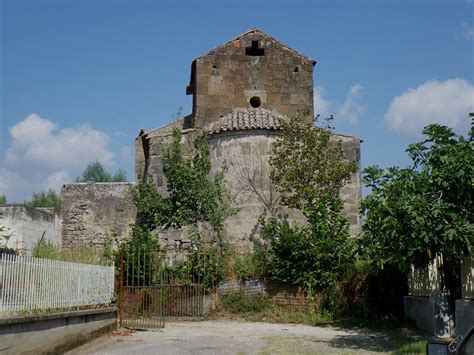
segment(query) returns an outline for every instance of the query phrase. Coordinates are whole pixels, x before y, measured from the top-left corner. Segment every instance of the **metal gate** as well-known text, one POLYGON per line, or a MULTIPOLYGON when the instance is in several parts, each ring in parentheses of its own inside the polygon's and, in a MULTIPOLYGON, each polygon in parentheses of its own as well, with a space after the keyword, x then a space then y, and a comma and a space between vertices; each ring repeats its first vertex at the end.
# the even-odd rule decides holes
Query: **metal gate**
POLYGON ((192 260, 185 256, 179 261, 166 259, 166 254, 158 251, 146 250, 136 250, 120 249, 119 325, 136 329, 144 329, 163 328, 166 320, 201 320, 204 315, 204 304, 205 288, 198 267, 194 267, 196 258, 192 260))

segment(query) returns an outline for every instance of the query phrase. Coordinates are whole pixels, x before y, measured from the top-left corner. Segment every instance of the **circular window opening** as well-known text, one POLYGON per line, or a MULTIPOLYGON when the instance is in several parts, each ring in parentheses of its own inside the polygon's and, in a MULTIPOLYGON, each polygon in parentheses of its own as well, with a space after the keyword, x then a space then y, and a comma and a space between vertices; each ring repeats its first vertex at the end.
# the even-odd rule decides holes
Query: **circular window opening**
POLYGON ((261 105, 261 101, 259 97, 255 96, 253 97, 251 97, 249 101, 251 106, 255 108, 257 108, 261 105))

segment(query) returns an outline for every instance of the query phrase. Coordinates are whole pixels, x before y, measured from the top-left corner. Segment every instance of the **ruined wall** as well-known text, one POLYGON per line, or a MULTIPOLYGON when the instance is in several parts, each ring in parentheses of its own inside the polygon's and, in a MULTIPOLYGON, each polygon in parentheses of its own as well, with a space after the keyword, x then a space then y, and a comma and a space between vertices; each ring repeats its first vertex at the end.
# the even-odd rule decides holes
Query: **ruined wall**
POLYGON ((119 241, 129 238, 131 234, 131 229, 130 224, 135 223, 136 209, 132 201, 131 190, 133 183, 75 183, 63 185, 62 193, 61 193, 63 201, 62 210, 63 221, 62 224, 62 239, 64 248, 74 249, 82 245, 91 245, 99 248, 103 243, 107 235, 116 234, 116 240, 119 241))
POLYGON ((48 209, 30 208, 23 204, 6 204, 0 206, 0 212, 2 215, 0 218, 0 225, 3 225, 4 231, 0 233, 0 245, 19 250, 23 250, 25 254, 29 255, 36 244, 40 241, 43 236, 43 241, 48 241, 60 246, 61 242, 60 229, 61 231, 61 220, 60 216, 54 213, 54 209, 48 209))
POLYGON ((312 111, 313 107, 313 69, 314 61, 283 45, 273 38, 257 30, 247 33, 233 41, 223 45, 196 60, 193 64, 193 70, 191 84, 187 91, 194 95, 193 102, 193 113, 195 117, 195 127, 200 128, 204 127, 214 120, 230 112, 233 108, 240 107, 244 108, 259 107, 276 111, 289 117, 295 116, 299 110, 308 109, 312 111), (251 101, 252 97, 258 98, 261 103, 257 106, 252 106, 251 101))

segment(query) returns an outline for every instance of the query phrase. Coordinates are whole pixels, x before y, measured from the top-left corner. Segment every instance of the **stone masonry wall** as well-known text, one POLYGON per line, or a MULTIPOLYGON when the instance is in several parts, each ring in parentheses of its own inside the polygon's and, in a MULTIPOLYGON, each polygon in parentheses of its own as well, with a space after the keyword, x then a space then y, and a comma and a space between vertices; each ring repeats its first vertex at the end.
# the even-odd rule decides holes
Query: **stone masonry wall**
MULTIPOLYGON (((259 107, 276 111, 289 117, 295 116, 299 110, 308 109, 313 110, 313 69, 314 61, 290 49, 271 37, 257 30, 250 32, 231 42, 221 46, 201 57, 196 59, 192 89, 194 97, 193 104, 193 113, 195 117, 195 128, 203 128, 212 121, 230 112, 234 108, 238 107, 251 108, 250 100, 253 97, 258 97, 261 103, 259 107), (258 55, 253 55, 248 52, 253 50, 258 51, 258 55)), ((312 111, 309 116, 312 117, 312 111)))
MULTIPOLYGON (((246 131, 221 133, 210 138, 212 167, 215 171, 226 165, 228 169, 226 176, 227 185, 236 199, 237 214, 228 218, 226 222, 226 235, 229 242, 241 250, 250 249, 257 244, 261 243, 258 218, 263 215, 268 215, 270 206, 274 205, 276 214, 302 224, 306 222, 300 211, 283 207, 276 204, 277 194, 269 179, 270 169, 268 160, 272 145, 279 135, 278 131, 263 131, 246 131)), ((360 140, 357 138, 339 135, 335 135, 334 138, 341 141, 344 154, 347 159, 356 160, 358 169, 353 175, 349 183, 344 186, 341 192, 341 197, 344 202, 344 213, 349 217, 351 234, 356 235, 361 230, 361 221, 358 211, 361 197, 360 182, 360 140)))
POLYGON ((69 249, 75 249, 83 245, 91 245, 95 247, 100 247, 104 242, 107 235, 116 234, 116 240, 119 241, 130 238, 131 230, 130 224, 135 223, 136 213, 136 209, 133 203, 131 193, 132 183, 73 183, 63 185, 62 194, 63 203, 62 208, 63 221, 62 226, 62 235, 63 247, 69 249))
MULTIPOLYGON (((260 130, 256 131, 234 131, 217 134, 210 136, 209 141, 211 148, 211 161, 213 171, 217 171, 225 165, 228 169, 226 175, 227 185, 235 198, 235 204, 238 209, 236 214, 228 218, 224 238, 238 249, 242 251, 249 250, 262 242, 259 227, 258 218, 263 215, 269 215, 269 210, 274 206, 276 215, 304 224, 305 220, 300 211, 286 208, 278 205, 276 192, 269 179, 270 168, 268 162, 271 146, 279 135, 279 131, 260 130), (256 188, 251 188, 252 183, 256 188)), ((333 137, 341 141, 343 150, 346 158, 355 160, 359 169, 354 173, 350 182, 342 189, 341 194, 345 204, 344 211, 348 217, 351 224, 350 229, 351 234, 355 235, 360 231, 361 221, 358 211, 361 197, 360 182, 360 140, 354 137, 339 135, 333 137)), ((156 184, 161 194, 166 193, 166 183, 163 173, 163 166, 160 148, 162 142, 169 142, 170 134, 164 134, 159 136, 151 137, 149 144, 150 149, 148 173, 156 184)), ((186 231, 180 230, 160 231, 160 239, 166 241, 167 249, 172 248, 176 245, 185 250, 190 241, 184 235, 186 231)), ((194 131, 183 131, 183 143, 187 145, 190 137, 194 131)))

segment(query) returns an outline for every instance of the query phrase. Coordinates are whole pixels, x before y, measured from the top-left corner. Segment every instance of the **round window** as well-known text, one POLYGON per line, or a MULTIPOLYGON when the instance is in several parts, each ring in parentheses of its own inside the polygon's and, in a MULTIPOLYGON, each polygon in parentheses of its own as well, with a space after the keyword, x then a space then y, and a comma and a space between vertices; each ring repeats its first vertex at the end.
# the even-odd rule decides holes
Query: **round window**
POLYGON ((261 105, 261 101, 259 97, 255 96, 253 97, 251 97, 249 101, 251 106, 255 108, 257 108, 261 105))

